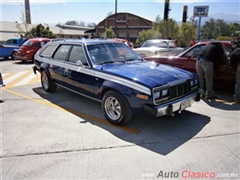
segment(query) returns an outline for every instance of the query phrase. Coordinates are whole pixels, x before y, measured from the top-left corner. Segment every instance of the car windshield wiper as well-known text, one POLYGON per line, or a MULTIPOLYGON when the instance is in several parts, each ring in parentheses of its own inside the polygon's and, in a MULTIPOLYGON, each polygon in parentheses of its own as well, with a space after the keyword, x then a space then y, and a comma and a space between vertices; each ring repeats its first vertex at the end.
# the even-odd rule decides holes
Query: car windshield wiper
POLYGON ((144 59, 138 59, 130 58, 132 59, 128 59, 124 60, 125 62, 130 61, 141 60, 142 61, 144 59))
POLYGON ((99 65, 107 64, 111 63, 115 63, 119 62, 126 63, 123 61, 107 61, 99 63, 99 65))

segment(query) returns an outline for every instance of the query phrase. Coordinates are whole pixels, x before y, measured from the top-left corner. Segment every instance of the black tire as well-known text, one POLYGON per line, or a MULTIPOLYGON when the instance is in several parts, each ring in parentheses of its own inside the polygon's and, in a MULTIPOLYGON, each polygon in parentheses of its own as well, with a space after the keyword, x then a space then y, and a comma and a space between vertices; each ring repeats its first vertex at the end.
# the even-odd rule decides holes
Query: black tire
POLYGON ((54 82, 49 76, 46 72, 46 71, 43 70, 41 73, 41 80, 42 88, 47 92, 51 92, 49 93, 56 91, 57 86, 54 82))
POLYGON ((14 55, 18 52, 12 52, 10 56, 11 59, 14 60, 14 55))
POLYGON ((126 99, 123 95, 116 91, 110 90, 104 94, 102 101, 102 105, 103 113, 106 119, 111 123, 117 125, 121 125, 126 123, 132 119, 133 113, 131 107, 126 99))

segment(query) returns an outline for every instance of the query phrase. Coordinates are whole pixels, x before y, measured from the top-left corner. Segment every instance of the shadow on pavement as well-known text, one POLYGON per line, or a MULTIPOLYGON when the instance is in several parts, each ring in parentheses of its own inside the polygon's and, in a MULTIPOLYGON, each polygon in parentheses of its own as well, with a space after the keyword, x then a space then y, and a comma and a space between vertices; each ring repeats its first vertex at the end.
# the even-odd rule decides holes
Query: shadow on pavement
MULTIPOLYGON (((191 139, 201 131, 210 121, 210 117, 188 111, 184 111, 180 114, 176 114, 175 117, 170 117, 166 116, 155 118, 149 118, 139 115, 135 115, 131 121, 127 124, 125 126, 130 128, 137 129, 137 132, 133 133, 125 131, 124 130, 109 123, 104 118, 102 114, 101 104, 95 101, 91 100, 59 87, 55 93, 47 93, 40 87, 32 89, 34 92, 44 99, 45 99, 71 113, 79 117, 85 121, 101 128, 109 132, 120 139, 128 142, 134 144, 129 146, 137 145, 160 154, 166 155, 173 151, 191 139), (103 123, 94 120, 94 118, 85 118, 92 116, 94 111, 94 116, 100 116, 95 118, 100 118, 104 122, 108 123, 103 123), (86 117, 83 113, 87 113, 86 117), (78 112, 81 112, 80 116, 78 112)), ((84 122, 80 122, 79 126, 85 123, 84 122)), ((108 145, 112 148, 112 143, 108 145)))
POLYGON ((240 104, 236 104, 233 100, 233 94, 234 94, 233 90, 218 90, 214 92, 216 93, 217 99, 210 100, 206 99, 202 99, 205 103, 212 107, 219 109, 226 110, 240 110, 240 104))

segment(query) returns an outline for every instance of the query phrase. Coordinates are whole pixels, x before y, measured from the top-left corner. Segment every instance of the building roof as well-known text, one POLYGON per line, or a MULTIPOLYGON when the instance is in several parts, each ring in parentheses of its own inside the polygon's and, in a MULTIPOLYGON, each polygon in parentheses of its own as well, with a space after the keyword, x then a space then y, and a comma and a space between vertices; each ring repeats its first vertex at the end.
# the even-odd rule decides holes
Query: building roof
MULTIPOLYGON (((5 41, 10 38, 14 37, 18 37, 21 32, 20 31, 17 27, 17 25, 19 26, 25 31, 32 29, 32 28, 37 26, 37 24, 27 24, 27 27, 25 24, 21 23, 12 22, 0 21, 0 33, 1 33, 0 37, 0 41, 5 41)), ((89 30, 93 28, 79 26, 61 25, 57 25, 59 26, 48 26, 50 30, 51 31, 55 34, 62 35, 75 35, 84 36, 86 30, 89 30)))

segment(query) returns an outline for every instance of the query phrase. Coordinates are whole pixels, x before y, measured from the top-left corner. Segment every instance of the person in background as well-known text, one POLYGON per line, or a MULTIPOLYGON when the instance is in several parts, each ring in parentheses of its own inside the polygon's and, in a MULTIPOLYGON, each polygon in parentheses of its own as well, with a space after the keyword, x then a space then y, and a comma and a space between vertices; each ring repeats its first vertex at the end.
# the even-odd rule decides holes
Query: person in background
POLYGON ((190 46, 194 46, 196 43, 194 38, 193 38, 190 44, 190 46))
POLYGON ((18 42, 19 46, 21 46, 25 41, 25 39, 24 39, 22 34, 20 34, 20 39, 19 37, 18 42))
POLYGON ((235 69, 236 69, 236 74, 235 91, 233 97, 233 98, 236 103, 240 103, 240 46, 237 41, 236 43, 233 43, 233 51, 231 52, 229 58, 230 56, 230 66, 235 69))
POLYGON ((196 65, 196 72, 198 76, 199 80, 199 91, 202 97, 206 96, 204 97, 207 99, 213 99, 218 98, 214 95, 213 88, 213 72, 217 64, 219 64, 225 60, 224 57, 224 50, 222 47, 221 43, 217 42, 212 42, 208 44, 204 46, 204 47, 200 52, 197 58, 196 65), (204 90, 204 78, 205 76, 206 86, 206 93, 204 90))
POLYGON ((174 46, 177 47, 178 47, 178 40, 176 38, 174 41, 174 46))

